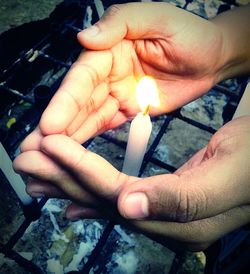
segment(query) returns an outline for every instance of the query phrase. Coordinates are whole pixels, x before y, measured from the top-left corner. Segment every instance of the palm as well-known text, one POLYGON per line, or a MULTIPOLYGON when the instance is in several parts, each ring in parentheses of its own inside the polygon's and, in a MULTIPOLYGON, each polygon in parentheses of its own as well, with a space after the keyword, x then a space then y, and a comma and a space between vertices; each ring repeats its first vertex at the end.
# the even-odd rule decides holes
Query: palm
POLYGON ((155 30, 147 36, 136 39, 122 39, 109 48, 84 52, 80 56, 67 75, 61 86, 43 116, 40 125, 43 134, 65 133, 79 142, 82 142, 94 135, 119 125, 135 115, 139 111, 135 96, 135 88, 137 80, 145 74, 153 76, 157 82, 159 90, 160 105, 157 109, 151 108, 150 114, 155 115, 171 111, 193 100, 201 95, 214 85, 219 67, 220 56, 222 45, 220 32, 209 22, 195 18, 200 22, 194 22, 190 19, 190 26, 186 26, 186 22, 180 21, 159 31, 155 30), (193 31, 182 31, 187 27, 193 31), (194 26, 199 23, 199 28, 194 26))
MULTIPOLYGON (((249 137, 250 129, 250 118, 246 116, 232 121, 219 130, 212 138, 207 147, 203 148, 178 170, 175 175, 168 174, 139 179, 135 177, 128 177, 121 173, 100 156, 87 151, 69 138, 60 135, 46 137, 43 143, 43 150, 46 154, 33 150, 25 152, 16 158, 14 165, 16 169, 42 181, 35 181, 29 185, 28 189, 32 188, 51 197, 69 198, 78 203, 78 206, 70 207, 67 213, 75 211, 78 218, 90 217, 84 212, 85 207, 94 211, 93 217, 104 217, 106 213, 109 218, 114 218, 123 223, 121 216, 115 214, 117 206, 113 207, 113 202, 120 198, 125 188, 135 185, 141 187, 132 189, 146 192, 148 196, 161 186, 161 195, 165 194, 168 198, 163 197, 159 206, 163 206, 168 218, 160 216, 153 221, 138 221, 129 223, 134 228, 159 240, 163 243, 169 244, 169 237, 182 242, 191 248, 197 250, 202 249, 226 233, 249 222, 249 175, 246 171, 248 167, 242 163, 248 163, 250 143, 249 137), (190 197, 189 210, 195 210, 194 219, 182 223, 165 221, 179 208, 174 204, 184 195, 180 195, 180 185, 184 192, 188 190, 190 197), (232 176, 236 165, 239 166, 236 177, 232 176), (172 206, 168 206, 163 200, 168 200, 173 202, 172 206), (204 237, 204 233, 208 233, 209 237, 204 237), (178 194, 178 198, 170 199, 178 194), (198 206, 191 206, 194 202, 198 206)), ((154 210, 157 206, 155 202, 154 210)))
POLYGON ((147 40, 139 40, 135 42, 135 48, 142 71, 146 74, 152 75, 157 81, 162 94, 163 112, 171 111, 182 106, 187 103, 199 97, 215 84, 217 80, 216 77, 215 72, 218 67, 219 54, 221 45, 221 43, 214 43, 221 38, 215 31, 213 39, 209 38, 208 40, 199 38, 199 41, 193 41, 192 33, 189 38, 186 34, 184 42, 183 39, 182 34, 177 34, 169 40, 168 38, 147 40), (194 44, 196 42, 196 51, 193 50, 194 44))

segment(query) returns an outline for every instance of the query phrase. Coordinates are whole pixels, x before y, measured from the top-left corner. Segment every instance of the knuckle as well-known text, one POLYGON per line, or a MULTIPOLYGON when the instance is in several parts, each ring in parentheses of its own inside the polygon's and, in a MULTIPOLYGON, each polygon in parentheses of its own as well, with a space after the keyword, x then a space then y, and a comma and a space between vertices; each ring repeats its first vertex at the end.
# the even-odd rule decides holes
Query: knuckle
POLYGON ((100 79, 98 73, 96 69, 90 65, 85 63, 83 63, 80 61, 76 61, 73 65, 73 69, 80 71, 79 72, 79 76, 82 76, 83 71, 86 78, 87 75, 89 79, 89 80, 92 84, 93 88, 94 87, 100 82, 100 79))
POLYGON ((119 107, 119 104, 117 100, 111 96, 108 99, 108 104, 103 108, 98 110, 95 123, 96 123, 96 128, 98 131, 101 130, 108 130, 110 125, 110 122, 114 116, 116 114, 119 107), (109 109, 108 111, 107 109, 107 105, 109 109))
POLYGON ((113 17, 114 16, 118 16, 120 13, 121 9, 121 5, 117 4, 110 6, 107 10, 105 14, 105 16, 109 16, 113 17))
POLYGON ((87 81, 87 83, 92 85, 93 89, 100 81, 100 78, 98 72, 94 67, 80 59, 79 59, 72 64, 70 69, 66 76, 66 77, 71 79, 72 81, 78 79, 82 79, 84 74, 84 81, 87 81))
POLYGON ((97 131, 101 130, 101 129, 105 128, 106 124, 107 126, 107 121, 105 115, 101 112, 103 111, 99 111, 98 114, 98 116, 96 120, 96 127, 97 131))
POLYGON ((73 169, 76 170, 81 170, 82 166, 85 162, 88 162, 87 158, 90 157, 91 153, 91 152, 86 149, 82 149, 78 156, 79 157, 74 158, 72 164, 73 169))
POLYGON ((182 186, 179 190, 179 192, 176 196, 177 199, 176 204, 177 205, 175 213, 175 218, 177 221, 186 223, 195 220, 198 213, 199 208, 198 207, 197 197, 196 193, 192 191, 192 192, 188 189, 182 186))
POLYGON ((96 107, 95 100, 91 97, 90 97, 88 102, 85 107, 86 109, 87 114, 91 114, 94 110, 95 112, 96 107))

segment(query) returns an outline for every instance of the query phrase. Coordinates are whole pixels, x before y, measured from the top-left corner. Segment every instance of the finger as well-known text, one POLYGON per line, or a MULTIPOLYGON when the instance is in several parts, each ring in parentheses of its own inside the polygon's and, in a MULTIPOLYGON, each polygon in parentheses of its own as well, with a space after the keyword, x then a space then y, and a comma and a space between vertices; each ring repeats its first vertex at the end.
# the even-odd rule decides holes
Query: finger
POLYGON ((65 199, 69 197, 56 186, 48 182, 34 179, 35 178, 33 178, 29 180, 26 186, 26 190, 29 195, 35 198, 37 198, 45 196, 48 198, 58 198, 65 199))
POLYGON ((235 166, 240 165, 244 166, 245 159, 241 159, 243 152, 236 152, 233 156, 227 154, 215 156, 188 170, 179 175, 175 174, 169 174, 156 176, 143 179, 142 181, 127 185, 122 189, 118 199, 118 207, 120 212, 124 217, 131 218, 135 218, 165 219, 183 222, 187 222, 216 215, 236 206, 248 203, 248 191, 243 189, 247 179, 247 173, 235 170, 235 166))
MULTIPOLYGON (((165 3, 127 3, 129 4, 118 5, 114 5, 107 9, 101 19, 93 26, 78 33, 78 39, 81 44, 87 48, 97 50, 110 48, 125 38, 128 39, 139 39, 150 38, 152 39, 161 37, 167 34, 171 36, 170 28, 173 28, 172 24, 168 27, 169 33, 166 33, 166 25, 173 16, 174 11, 176 19, 182 13, 174 7, 165 3), (138 16, 138 11, 140 11, 140 16, 138 16), (155 14, 158 16, 151 16, 155 14)), ((174 28, 171 32, 175 32, 174 28)))
POLYGON ((34 131, 29 134, 23 141, 20 146, 20 151, 22 152, 32 150, 39 150, 41 139, 44 137, 39 128, 40 127, 36 127, 34 131))
POLYGON ((228 211, 210 218, 199 220, 186 223, 181 223, 161 221, 135 221, 129 222, 133 227, 143 233, 167 246, 172 242, 172 248, 176 247, 176 241, 186 248, 192 251, 201 251, 206 249, 210 245, 217 240, 228 233, 236 229, 249 223, 250 213, 250 206, 245 206, 243 207, 239 207, 229 210, 228 211))
MULTIPOLYGON (((228 211, 219 215, 206 219, 185 223, 180 223, 161 221, 125 221, 118 216, 112 215, 112 219, 129 227, 143 233, 167 246, 169 246, 174 249, 179 245, 183 246, 191 251, 202 251, 222 236, 248 223, 250 215, 250 209, 249 205, 244 207, 239 207, 228 211)), ((73 220, 78 220, 84 218, 111 218, 103 213, 96 209, 83 207, 72 203, 66 210, 66 218, 73 220)))
POLYGON ((65 217, 70 220, 73 221, 81 219, 90 219, 103 218, 104 216, 96 209, 87 207, 83 207, 76 204, 72 203, 67 208, 65 212, 65 217))
POLYGON ((127 117, 122 113, 121 112, 117 112, 116 114, 111 121, 109 127, 110 125, 110 129, 115 128, 119 126, 125 122, 127 121, 127 117))
POLYGON ((96 199, 86 191, 79 184, 76 179, 64 170, 54 161, 53 161, 47 156, 43 153, 39 151, 28 151, 19 155, 14 161, 13 166, 16 172, 20 173, 24 173, 36 179, 49 182, 61 190, 62 192, 71 197, 76 201, 84 205, 96 205, 96 199))
POLYGON ((121 112, 117 112, 113 118, 110 122, 108 127, 100 130, 95 134, 98 135, 102 134, 106 130, 115 128, 119 126, 127 121, 127 117, 122 113, 121 112))
MULTIPOLYGON (((122 184, 137 180, 138 178, 128 176, 120 172, 104 159, 96 154, 89 151, 84 148, 78 143, 66 136, 62 135, 52 135, 50 136, 46 136, 42 141, 41 146, 41 150, 49 156, 59 162, 63 166, 72 172, 72 174, 76 177, 83 187, 99 196, 112 201, 116 199, 117 192, 122 184)), ((64 189, 66 193, 70 192, 71 185, 68 183, 68 190, 64 189)))
POLYGON ((96 87, 87 103, 86 103, 66 130, 66 135, 71 136, 82 126, 84 122, 92 113, 96 111, 103 105, 107 98, 109 93, 109 87, 107 83, 103 82, 96 87))
POLYGON ((106 79, 110 72, 112 64, 112 54, 108 51, 103 51, 95 52, 89 51, 81 54, 77 61, 74 63, 64 79, 61 85, 49 104, 42 116, 40 123, 41 132, 45 135, 63 132, 72 122, 91 97, 94 89, 102 82, 106 79))
POLYGON ((92 137, 97 133, 103 132, 109 129, 110 129, 110 122, 114 117, 118 111, 119 106, 118 102, 114 97, 110 96, 109 96, 103 105, 97 110, 89 115, 87 119, 75 133, 71 136, 72 138, 80 143, 82 143, 92 137))

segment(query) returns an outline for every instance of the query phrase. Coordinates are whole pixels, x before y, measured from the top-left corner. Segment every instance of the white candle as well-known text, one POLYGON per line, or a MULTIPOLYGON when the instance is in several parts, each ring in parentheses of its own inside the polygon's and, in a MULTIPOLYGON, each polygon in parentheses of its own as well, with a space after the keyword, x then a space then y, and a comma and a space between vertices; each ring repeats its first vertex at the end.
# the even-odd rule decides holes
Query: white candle
POLYGON ((137 86, 136 92, 137 100, 142 112, 138 113, 131 123, 128 140, 122 172, 132 176, 138 176, 140 169, 147 147, 148 142, 152 129, 152 124, 148 112, 149 106, 151 105, 158 106, 159 102, 158 94, 155 82, 152 78, 146 76, 140 80, 137 86))
POLYGON ((237 118, 241 116, 248 115, 250 115, 250 81, 247 85, 243 95, 240 101, 233 117, 233 119, 237 118))
POLYGON ((12 187, 23 204, 26 205, 30 204, 33 200, 27 193, 25 184, 22 179, 21 176, 15 173, 12 166, 12 162, 4 148, 2 144, 0 142, 0 168, 8 180, 12 187))
POLYGON ((98 15, 99 18, 101 18, 104 12, 104 8, 103 4, 101 0, 94 0, 94 2, 98 15))
POLYGON ((130 127, 129 135, 123 167, 122 172, 132 176, 138 176, 140 169, 150 136, 152 128, 152 124, 150 118, 148 114, 143 114, 141 111, 133 120, 130 127))

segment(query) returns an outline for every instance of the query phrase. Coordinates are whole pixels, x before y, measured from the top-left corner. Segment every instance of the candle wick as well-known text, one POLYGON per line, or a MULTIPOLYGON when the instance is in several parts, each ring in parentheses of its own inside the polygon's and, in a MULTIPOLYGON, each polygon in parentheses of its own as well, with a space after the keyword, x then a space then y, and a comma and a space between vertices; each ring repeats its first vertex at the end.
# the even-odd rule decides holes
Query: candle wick
POLYGON ((150 105, 147 105, 144 110, 143 113, 143 115, 147 115, 149 111, 150 105))

